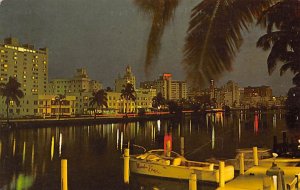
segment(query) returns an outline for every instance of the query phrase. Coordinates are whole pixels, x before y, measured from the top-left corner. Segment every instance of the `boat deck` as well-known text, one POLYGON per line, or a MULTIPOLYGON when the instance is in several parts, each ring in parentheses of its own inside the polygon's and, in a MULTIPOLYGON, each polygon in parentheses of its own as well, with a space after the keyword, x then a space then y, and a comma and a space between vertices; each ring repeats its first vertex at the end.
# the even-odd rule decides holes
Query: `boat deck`
MULTIPOLYGON (((244 190, 242 189, 248 190, 252 189, 259 190, 263 190, 263 180, 265 176, 266 178, 266 172, 271 166, 272 165, 268 166, 255 166, 246 171, 244 175, 239 175, 238 177, 231 181, 225 184, 225 187, 220 187, 216 189, 219 190, 238 190, 236 189, 244 190)), ((300 173, 300 167, 279 167, 284 171, 285 176, 284 174, 285 183, 287 184, 291 182, 295 177, 295 175, 300 173)))

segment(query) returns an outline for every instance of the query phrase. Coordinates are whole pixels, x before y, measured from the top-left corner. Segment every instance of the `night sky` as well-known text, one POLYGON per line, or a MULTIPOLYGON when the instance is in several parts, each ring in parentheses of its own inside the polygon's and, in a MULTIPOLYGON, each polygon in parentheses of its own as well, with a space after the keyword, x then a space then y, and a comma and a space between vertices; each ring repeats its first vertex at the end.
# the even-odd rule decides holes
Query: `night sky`
MULTIPOLYGON (((11 36, 16 37, 23 43, 33 44, 37 47, 48 47, 50 51, 49 56, 49 79, 73 77, 76 68, 86 67, 90 77, 103 83, 105 87, 109 86, 113 87, 114 79, 120 74, 124 73, 126 65, 131 65, 138 82, 144 80, 151 80, 155 79, 164 72, 171 72, 175 79, 185 80, 185 75, 181 65, 184 40, 188 25, 190 10, 200 1, 194 0, 185 0, 181 1, 176 11, 174 19, 166 28, 162 41, 160 54, 157 60, 152 65, 150 75, 146 77, 144 73, 144 63, 147 40, 151 25, 151 17, 143 12, 133 4, 133 0, 3 0, 0 9, 0 39, 11 36)), ((277 69, 272 76, 268 76, 266 61, 268 53, 263 53, 261 49, 256 48, 256 41, 264 32, 254 25, 252 30, 248 33, 246 31, 244 43, 234 63, 232 72, 224 73, 224 77, 217 84, 221 85, 230 80, 238 82, 240 86, 271 85, 275 95, 285 95, 292 84, 291 80, 292 75, 288 72, 281 78, 277 69)))

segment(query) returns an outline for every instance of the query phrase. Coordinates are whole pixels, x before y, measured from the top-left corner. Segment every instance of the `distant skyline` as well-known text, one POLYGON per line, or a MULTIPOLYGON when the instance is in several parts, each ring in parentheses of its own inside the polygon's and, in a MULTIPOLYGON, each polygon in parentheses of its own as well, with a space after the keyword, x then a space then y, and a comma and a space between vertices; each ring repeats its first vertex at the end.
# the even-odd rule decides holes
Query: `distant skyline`
MULTIPOLYGON (((151 68, 150 76, 146 77, 144 71, 144 64, 146 45, 151 24, 151 18, 143 13, 133 4, 132 0, 48 0, 0 0, 1 7, 0 16, 1 39, 11 36, 18 38, 21 43, 30 43, 38 47, 49 47, 49 79, 72 77, 76 68, 86 68, 90 77, 103 83, 104 87, 108 86, 113 87, 118 73, 123 74, 126 66, 130 65, 138 81, 153 80, 165 72, 173 73, 174 79, 185 80, 185 74, 181 66, 183 44, 189 20, 190 11, 199 0, 193 0, 181 1, 175 13, 175 18, 166 28, 162 41, 160 55, 151 68)), ((225 73, 223 78, 216 85, 221 86, 229 80, 237 82, 241 87, 266 85, 271 86, 275 95, 284 95, 292 85, 292 75, 288 72, 281 78, 277 69, 272 76, 268 75, 266 60, 268 53, 256 48, 256 41, 263 33, 258 27, 254 26, 250 33, 245 33, 244 44, 233 65, 233 72, 225 73)))

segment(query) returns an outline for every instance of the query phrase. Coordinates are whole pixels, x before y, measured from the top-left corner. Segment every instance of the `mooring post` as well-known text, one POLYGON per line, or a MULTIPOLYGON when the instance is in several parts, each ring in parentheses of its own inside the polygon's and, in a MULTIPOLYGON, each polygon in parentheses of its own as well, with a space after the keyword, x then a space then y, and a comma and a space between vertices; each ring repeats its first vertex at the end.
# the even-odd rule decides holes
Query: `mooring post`
POLYGON ((67 170, 67 159, 62 159, 61 162, 61 190, 68 190, 68 185, 67 170))
POLYGON ((129 149, 127 148, 125 149, 124 150, 124 182, 125 184, 129 184, 129 178, 130 174, 129 167, 129 157, 130 159, 129 154, 130 156, 129 149))
POLYGON ((244 175, 245 168, 244 165, 244 153, 241 153, 240 156, 240 174, 243 175, 244 175))
POLYGON ((257 166, 258 166, 258 148, 257 147, 253 147, 253 155, 254 165, 257 166))
POLYGON ((181 154, 183 157, 184 155, 184 137, 181 137, 180 140, 181 154))
POLYGON ((189 190, 197 190, 197 177, 195 173, 193 173, 190 175, 189 184, 189 190))
POLYGON ((225 170, 224 172, 225 166, 225 162, 223 161, 219 161, 219 187, 224 187, 225 185, 225 170))

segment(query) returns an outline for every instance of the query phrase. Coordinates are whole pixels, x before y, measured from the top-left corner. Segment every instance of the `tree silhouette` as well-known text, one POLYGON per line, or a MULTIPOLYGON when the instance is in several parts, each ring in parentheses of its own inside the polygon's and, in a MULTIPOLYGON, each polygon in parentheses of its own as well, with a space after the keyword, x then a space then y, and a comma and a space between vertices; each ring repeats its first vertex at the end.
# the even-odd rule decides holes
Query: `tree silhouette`
POLYGON ((9 125, 9 106, 14 103, 18 106, 20 105, 20 101, 19 99, 24 97, 24 94, 21 89, 20 90, 21 85, 17 80, 17 79, 13 77, 9 77, 9 79, 7 83, 6 84, 2 83, 0 85, 0 95, 5 98, 6 109, 7 117, 7 122, 9 125))
POLYGON ((57 105, 58 103, 59 107, 58 120, 60 118, 62 114, 62 110, 61 107, 63 102, 66 97, 66 95, 60 94, 58 94, 55 98, 55 104, 57 105))
POLYGON ((124 87, 125 88, 121 90, 121 98, 125 101, 126 107, 125 112, 127 115, 128 104, 127 106, 129 100, 129 104, 131 100, 134 101, 136 100, 136 95, 135 90, 132 84, 131 83, 127 83, 124 87))
POLYGON ((261 19, 259 20, 259 24, 266 28, 266 34, 260 37, 257 43, 257 46, 263 48, 263 50, 271 50, 268 57, 267 62, 269 74, 271 75, 276 68, 277 64, 281 63, 282 65, 280 69, 280 75, 283 75, 287 70, 291 70, 294 75, 293 82, 296 86, 289 89, 288 96, 286 103, 286 106, 288 110, 288 120, 299 120, 300 118, 300 48, 300 2, 297 0, 282 0, 263 12, 261 19))
POLYGON ((89 105, 90 103, 90 106, 94 107, 95 104, 96 106, 96 107, 94 111, 95 111, 95 118, 96 116, 96 108, 99 107, 101 108, 101 112, 103 113, 103 109, 105 105, 106 109, 108 107, 107 103, 108 99, 107 98, 107 94, 105 90, 101 89, 101 90, 96 91, 98 92, 93 92, 93 95, 91 99, 89 105))
POLYGON ((161 92, 159 92, 154 98, 153 96, 152 103, 152 107, 155 108, 159 108, 167 103, 166 102, 166 101, 161 92))

